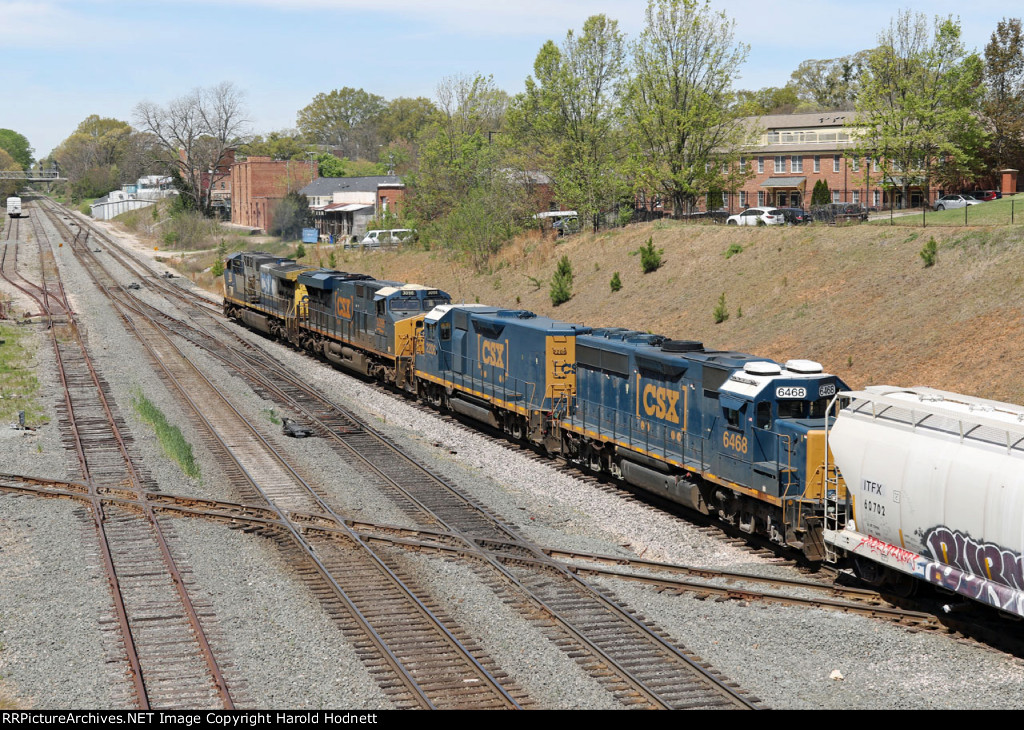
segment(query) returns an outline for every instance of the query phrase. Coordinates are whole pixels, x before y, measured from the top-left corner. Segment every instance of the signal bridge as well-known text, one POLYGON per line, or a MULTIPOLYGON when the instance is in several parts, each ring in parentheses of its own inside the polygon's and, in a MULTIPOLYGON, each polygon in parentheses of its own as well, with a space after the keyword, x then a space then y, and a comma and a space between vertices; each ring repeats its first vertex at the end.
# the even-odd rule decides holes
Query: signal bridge
POLYGON ((61 177, 59 171, 55 170, 48 170, 46 171, 0 171, 0 180, 14 180, 34 182, 46 182, 68 180, 64 177, 61 177))

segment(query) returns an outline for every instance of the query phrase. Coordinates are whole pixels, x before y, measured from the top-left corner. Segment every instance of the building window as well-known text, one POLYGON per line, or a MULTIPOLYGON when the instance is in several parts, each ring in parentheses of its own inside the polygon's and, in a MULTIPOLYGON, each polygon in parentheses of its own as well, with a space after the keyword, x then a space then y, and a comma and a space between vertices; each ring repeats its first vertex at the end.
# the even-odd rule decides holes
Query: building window
POLYGON ((859 158, 853 157, 851 160, 851 167, 853 172, 859 172, 859 158))
POLYGON ((765 191, 759 189, 758 194, 758 206, 765 206, 765 191))
POLYGON ((785 173, 785 156, 775 156, 774 161, 774 173, 785 173))
POLYGON ((791 157, 790 164, 790 171, 796 173, 803 173, 802 156, 795 155, 791 157))
POLYGON ((745 209, 747 206, 747 191, 739 191, 739 204, 740 208, 745 209))
POLYGON ((745 156, 741 156, 739 161, 740 169, 745 169, 747 165, 747 161, 745 156))
POLYGON ((757 171, 760 175, 764 173, 764 157, 758 157, 758 161, 757 166, 758 167, 757 171))
POLYGON ((832 191, 832 201, 833 203, 837 203, 841 202, 840 199, 840 195, 839 191, 832 191))
POLYGON ((879 170, 879 158, 877 157, 873 157, 872 160, 872 172, 878 172, 879 170))
POLYGON ((859 190, 853 190, 852 193, 852 202, 856 204, 860 204, 860 199, 859 190))
POLYGON ((820 173, 821 171, 820 159, 820 155, 815 155, 813 159, 813 169, 814 173, 820 173))
POLYGON ((873 206, 877 208, 880 207, 880 191, 876 189, 873 193, 873 206))
POLYGON ((833 172, 837 173, 841 171, 841 159, 840 155, 834 155, 833 166, 833 172))

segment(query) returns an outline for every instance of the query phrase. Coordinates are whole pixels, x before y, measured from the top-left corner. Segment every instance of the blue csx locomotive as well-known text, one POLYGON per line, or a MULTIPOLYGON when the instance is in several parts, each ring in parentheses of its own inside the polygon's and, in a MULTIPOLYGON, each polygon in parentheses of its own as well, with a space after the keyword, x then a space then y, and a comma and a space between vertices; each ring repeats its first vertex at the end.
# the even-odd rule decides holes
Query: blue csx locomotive
POLYGON ((435 406, 450 408, 592 468, 618 476, 635 485, 705 513, 714 513, 750 533, 758 532, 820 560, 825 503, 825 415, 830 399, 846 385, 810 360, 789 360, 785 366, 743 353, 706 350, 701 344, 618 328, 594 329, 537 316, 530 312, 473 305, 445 305, 425 315, 422 352, 416 355, 417 392, 435 406))
MULTIPOLYGON (((452 305, 444 291, 305 266, 263 253, 238 253, 228 258, 225 273, 225 314, 349 369, 397 386, 440 408, 451 409, 588 467, 623 478, 630 483, 805 552, 811 559, 821 559, 826 502, 825 416, 829 400, 846 385, 813 362, 793 359, 783 365, 742 353, 707 350, 700 344, 619 328, 593 328, 561 322, 522 311, 475 305, 452 305)), ((836 505, 846 496, 833 493, 828 503, 836 505)), ((831 483, 845 489, 833 473, 831 483)))
POLYGON ((423 315, 438 305, 448 303, 450 298, 445 292, 418 285, 379 280, 367 275, 330 270, 299 264, 292 260, 260 252, 235 253, 227 258, 224 275, 224 315, 278 339, 304 349, 346 369, 412 390, 414 386, 412 369, 417 336, 421 335, 423 315))

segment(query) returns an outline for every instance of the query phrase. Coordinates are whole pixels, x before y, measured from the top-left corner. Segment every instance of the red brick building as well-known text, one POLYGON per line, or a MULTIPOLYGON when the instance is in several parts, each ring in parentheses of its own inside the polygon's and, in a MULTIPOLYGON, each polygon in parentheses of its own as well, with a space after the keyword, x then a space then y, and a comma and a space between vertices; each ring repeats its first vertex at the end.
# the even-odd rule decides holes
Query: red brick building
MULTIPOLYGON (((740 210, 757 204, 808 208, 814 187, 818 180, 825 180, 833 202, 849 202, 877 208, 903 207, 902 191, 884 184, 877 159, 860 158, 853 154, 855 128, 853 124, 854 112, 837 111, 783 115, 771 115, 747 120, 755 129, 756 139, 743 153, 739 164, 748 166, 750 177, 730 198, 734 208, 740 210)), ((914 184, 910 189, 909 207, 917 207, 934 202, 938 195, 938 189, 925 190, 914 184)))
MULTIPOLYGON (((880 209, 904 207, 903 191, 884 182, 878 159, 859 158, 853 154, 855 129, 853 111, 836 111, 755 117, 745 119, 754 140, 743 149, 738 164, 746 167, 750 177, 737 189, 723 193, 720 200, 713 200, 710 195, 698 201, 698 210, 724 208, 732 214, 753 206, 809 207, 814 187, 818 180, 824 180, 828 185, 832 202, 849 202, 880 209)), ((919 185, 910 185, 908 206, 912 207, 933 203, 942 193, 935 186, 926 191, 919 185)), ((656 197, 642 207, 669 214, 668 206, 656 197)))
POLYGON ((231 223, 266 230, 271 226, 274 206, 289 192, 298 190, 318 176, 318 162, 286 160, 273 160, 269 157, 250 157, 232 165, 230 178, 231 204, 231 223))

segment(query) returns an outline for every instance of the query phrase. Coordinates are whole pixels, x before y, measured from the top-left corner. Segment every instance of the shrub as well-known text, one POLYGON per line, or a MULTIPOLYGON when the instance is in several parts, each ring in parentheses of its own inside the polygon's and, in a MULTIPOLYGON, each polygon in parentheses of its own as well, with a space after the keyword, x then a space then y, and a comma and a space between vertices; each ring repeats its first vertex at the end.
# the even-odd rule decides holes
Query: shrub
POLYGON ((211 274, 216 278, 222 276, 224 272, 224 265, 222 260, 218 259, 214 263, 211 268, 211 274))
POLYGON ((726 296, 723 291, 713 312, 714 322, 717 324, 721 323, 727 320, 730 316, 726 305, 726 296))
POLYGON ((571 265, 567 256, 563 255, 558 264, 553 278, 551 282, 550 295, 553 306, 557 306, 569 300, 572 296, 572 287, 573 275, 571 265))
POLYGON ((823 179, 819 179, 815 184, 812 193, 811 206, 824 205, 831 203, 831 194, 827 182, 823 179))
POLYGON ((296 260, 300 260, 306 256, 306 250, 303 244, 299 243, 296 250, 295 257, 296 260))
POLYGON ((635 253, 639 253, 641 260, 642 269, 644 274, 651 273, 657 270, 662 264, 663 249, 655 249, 653 242, 653 238, 649 237, 647 243, 639 248, 635 253))
POLYGON ((610 281, 610 288, 612 292, 616 292, 620 291, 622 287, 622 283, 620 277, 619 272, 614 272, 614 273, 610 281))
POLYGON ((724 255, 726 259, 730 258, 734 255, 741 253, 743 250, 743 246, 737 243, 733 243, 727 250, 724 255))
POLYGON ((937 245, 934 237, 931 237, 918 254, 923 259, 925 268, 931 267, 936 263, 937 255, 937 245))

